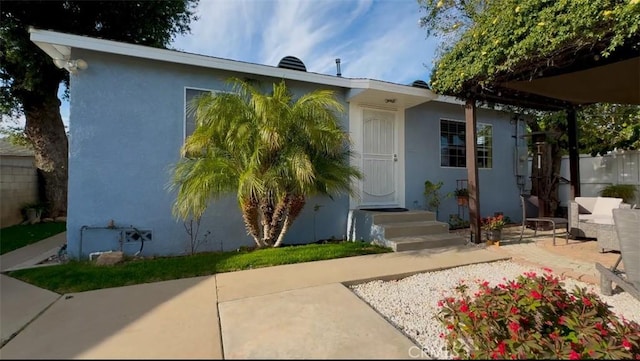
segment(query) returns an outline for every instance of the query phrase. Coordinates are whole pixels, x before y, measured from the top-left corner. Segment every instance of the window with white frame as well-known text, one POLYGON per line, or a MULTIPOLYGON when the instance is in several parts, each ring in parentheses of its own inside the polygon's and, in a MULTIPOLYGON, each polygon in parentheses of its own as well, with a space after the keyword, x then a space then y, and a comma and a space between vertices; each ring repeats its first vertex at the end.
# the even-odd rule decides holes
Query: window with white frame
MULTIPOLYGON (((440 121, 440 139, 441 161, 441 166, 446 167, 466 167, 465 125, 466 122, 442 119, 440 121)), ((477 124, 477 160, 478 168, 492 168, 492 149, 493 147, 492 126, 488 124, 477 124)))

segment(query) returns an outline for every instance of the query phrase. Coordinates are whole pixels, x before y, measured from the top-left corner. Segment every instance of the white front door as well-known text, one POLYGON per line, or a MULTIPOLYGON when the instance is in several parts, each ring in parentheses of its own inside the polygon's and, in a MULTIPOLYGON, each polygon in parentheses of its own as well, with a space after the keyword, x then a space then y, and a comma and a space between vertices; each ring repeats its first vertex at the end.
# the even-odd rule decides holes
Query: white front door
POLYGON ((362 169, 364 177, 362 187, 361 206, 399 206, 398 177, 398 144, 396 112, 370 109, 363 109, 362 128, 362 169))

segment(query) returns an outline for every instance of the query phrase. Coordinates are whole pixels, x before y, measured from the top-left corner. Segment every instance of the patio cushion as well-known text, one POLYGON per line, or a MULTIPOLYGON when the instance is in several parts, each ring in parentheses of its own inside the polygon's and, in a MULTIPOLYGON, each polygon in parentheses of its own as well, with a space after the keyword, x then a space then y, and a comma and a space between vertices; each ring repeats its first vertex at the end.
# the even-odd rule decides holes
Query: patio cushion
POLYGON ((612 209, 619 208, 622 199, 620 198, 601 197, 597 197, 592 213, 594 215, 599 215, 611 218, 613 218, 612 209))
POLYGON ((575 203, 579 204, 578 205, 578 209, 579 213, 592 213, 593 210, 596 202, 596 197, 575 197, 575 203))

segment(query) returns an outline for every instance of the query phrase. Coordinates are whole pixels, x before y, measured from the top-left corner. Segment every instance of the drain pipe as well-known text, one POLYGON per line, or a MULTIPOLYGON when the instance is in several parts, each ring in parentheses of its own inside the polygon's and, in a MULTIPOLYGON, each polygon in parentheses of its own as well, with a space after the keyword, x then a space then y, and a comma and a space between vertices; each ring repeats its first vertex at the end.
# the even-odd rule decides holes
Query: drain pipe
MULTIPOLYGON (((79 249, 78 258, 82 258, 83 242, 83 236, 85 230, 97 229, 116 230, 133 230, 141 235, 140 231, 133 226, 125 227, 118 227, 111 225, 113 223, 109 223, 111 224, 107 226, 89 226, 85 225, 81 226, 80 231, 80 236, 79 249)), ((140 252, 141 253, 144 246, 144 241, 142 237, 141 239, 142 244, 140 250, 136 253, 136 257, 140 252)), ((121 238, 120 242, 121 252, 122 250, 122 246, 123 242, 121 238)), ((91 254, 90 257, 91 260, 91 254)))
POLYGON ((108 251, 103 251, 93 252, 89 254, 89 261, 91 261, 93 260, 93 256, 99 256, 106 253, 111 253, 114 251, 110 250, 108 251))

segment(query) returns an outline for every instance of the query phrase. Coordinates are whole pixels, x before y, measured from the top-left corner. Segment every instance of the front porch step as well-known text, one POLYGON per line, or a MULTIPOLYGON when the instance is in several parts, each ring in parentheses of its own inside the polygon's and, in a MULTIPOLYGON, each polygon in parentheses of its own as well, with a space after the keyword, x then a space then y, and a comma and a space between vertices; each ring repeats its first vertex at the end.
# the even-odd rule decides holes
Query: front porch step
POLYGON ((434 212, 425 211, 421 210, 410 210, 412 211, 400 212, 376 212, 373 216, 373 223, 378 224, 385 224, 394 223, 409 222, 432 221, 436 221, 436 216, 434 212))
POLYGON ((415 222, 396 222, 379 224, 381 223, 376 223, 376 225, 384 229, 384 238, 388 239, 401 237, 414 236, 431 235, 433 234, 448 233, 449 229, 449 225, 446 223, 435 221, 419 221, 415 222))
POLYGON ((448 233, 414 236, 398 237, 387 239, 387 244, 396 252, 415 250, 429 249, 454 246, 464 246, 467 242, 465 238, 457 234, 446 232, 448 233))

